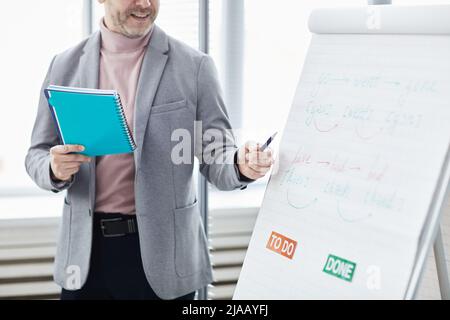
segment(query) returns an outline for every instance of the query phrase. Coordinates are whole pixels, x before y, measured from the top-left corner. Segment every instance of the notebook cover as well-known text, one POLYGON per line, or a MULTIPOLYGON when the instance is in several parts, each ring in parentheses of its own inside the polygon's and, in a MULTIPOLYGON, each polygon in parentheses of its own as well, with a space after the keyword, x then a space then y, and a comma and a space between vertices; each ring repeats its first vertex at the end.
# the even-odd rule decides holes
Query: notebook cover
POLYGON ((126 121, 122 121, 120 110, 116 96, 111 94, 100 94, 73 92, 47 89, 45 92, 54 119, 58 129, 58 133, 63 144, 72 144, 83 145, 86 149, 79 154, 90 156, 100 156, 117 154, 130 153, 136 149, 130 133, 130 139, 126 133, 126 121))

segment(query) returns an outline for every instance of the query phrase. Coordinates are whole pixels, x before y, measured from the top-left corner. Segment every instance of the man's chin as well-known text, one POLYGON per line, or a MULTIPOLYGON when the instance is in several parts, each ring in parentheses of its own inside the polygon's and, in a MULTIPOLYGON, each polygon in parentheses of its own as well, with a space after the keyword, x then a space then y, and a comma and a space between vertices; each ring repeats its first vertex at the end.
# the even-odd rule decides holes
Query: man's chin
POLYGON ((146 35, 150 30, 151 29, 151 25, 145 28, 127 28, 124 35, 130 38, 138 38, 146 35))

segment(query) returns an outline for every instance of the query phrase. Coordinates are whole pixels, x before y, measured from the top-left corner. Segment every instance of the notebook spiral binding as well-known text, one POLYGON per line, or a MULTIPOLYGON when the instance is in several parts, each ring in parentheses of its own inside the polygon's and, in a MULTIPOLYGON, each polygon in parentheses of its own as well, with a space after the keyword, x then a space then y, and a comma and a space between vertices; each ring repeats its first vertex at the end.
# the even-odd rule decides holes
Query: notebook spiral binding
POLYGON ((129 143, 131 149, 133 152, 136 148, 136 145, 133 138, 128 126, 123 106, 121 99, 120 94, 116 93, 115 97, 116 101, 116 105, 118 106, 117 111, 118 116, 121 123, 122 128, 123 132, 127 139, 129 143))

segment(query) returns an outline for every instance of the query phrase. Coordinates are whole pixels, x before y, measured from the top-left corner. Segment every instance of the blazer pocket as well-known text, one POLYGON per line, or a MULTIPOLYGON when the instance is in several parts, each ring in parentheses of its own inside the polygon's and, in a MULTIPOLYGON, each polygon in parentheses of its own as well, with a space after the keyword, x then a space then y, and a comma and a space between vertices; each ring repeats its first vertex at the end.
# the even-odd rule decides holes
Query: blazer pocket
POLYGON ((152 115, 157 114, 172 112, 180 109, 187 108, 187 101, 188 100, 184 99, 179 101, 166 104, 159 105, 153 106, 151 108, 151 113, 152 115))
POLYGON ((183 208, 175 209, 175 268, 179 277, 186 277, 195 274, 203 270, 204 265, 203 264, 204 260, 203 257, 205 250, 204 246, 206 245, 202 236, 202 234, 198 201, 196 200, 193 204, 183 208))

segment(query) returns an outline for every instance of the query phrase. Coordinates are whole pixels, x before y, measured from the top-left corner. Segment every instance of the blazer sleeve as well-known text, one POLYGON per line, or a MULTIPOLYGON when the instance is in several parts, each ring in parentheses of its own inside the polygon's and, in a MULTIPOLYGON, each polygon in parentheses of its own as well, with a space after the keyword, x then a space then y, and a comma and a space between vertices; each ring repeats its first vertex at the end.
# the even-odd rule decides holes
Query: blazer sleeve
POLYGON ((202 134, 203 138, 200 146, 196 144, 196 156, 200 162, 200 173, 211 183, 221 190, 245 189, 246 186, 253 181, 241 176, 235 161, 235 155, 238 149, 235 143, 235 137, 231 130, 231 126, 219 83, 216 69, 213 60, 209 55, 203 56, 199 67, 197 85, 197 120, 201 122, 202 134))
POLYGON ((51 179, 50 156, 50 149, 54 146, 60 144, 54 121, 52 117, 44 91, 50 83, 50 75, 56 56, 51 63, 41 89, 40 94, 37 114, 31 137, 31 144, 28 150, 25 160, 25 166, 27 172, 31 178, 40 188, 57 193, 70 188, 74 181, 74 178, 69 182, 56 182, 51 179))

